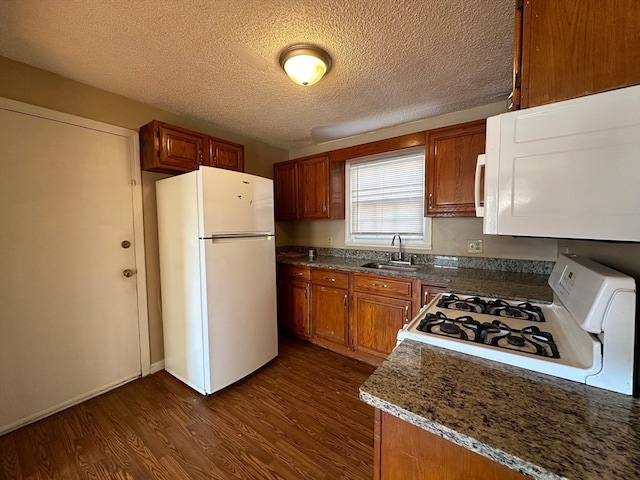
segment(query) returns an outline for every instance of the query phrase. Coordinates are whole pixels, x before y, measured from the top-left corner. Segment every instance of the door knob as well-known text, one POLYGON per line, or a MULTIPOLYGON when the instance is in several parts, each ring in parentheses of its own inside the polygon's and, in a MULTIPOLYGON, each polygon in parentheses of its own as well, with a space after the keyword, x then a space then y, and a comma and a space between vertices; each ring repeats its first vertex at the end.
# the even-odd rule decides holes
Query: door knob
POLYGON ((130 241, 126 240, 125 240, 121 242, 121 247, 126 249, 130 247, 131 245, 130 241))
POLYGON ((123 275, 126 277, 130 277, 134 275, 136 273, 131 269, 126 269, 123 271, 123 275))

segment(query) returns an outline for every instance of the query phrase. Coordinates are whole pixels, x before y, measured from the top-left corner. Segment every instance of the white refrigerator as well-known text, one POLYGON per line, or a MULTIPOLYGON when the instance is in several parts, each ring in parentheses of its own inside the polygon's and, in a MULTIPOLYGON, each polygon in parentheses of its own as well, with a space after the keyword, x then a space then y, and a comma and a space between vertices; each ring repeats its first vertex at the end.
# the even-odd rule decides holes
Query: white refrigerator
POLYGON ((247 376, 277 356, 278 350, 277 341, 273 180, 242 173, 210 167, 201 166, 199 170, 156 181, 165 370, 202 394, 211 394, 247 376))

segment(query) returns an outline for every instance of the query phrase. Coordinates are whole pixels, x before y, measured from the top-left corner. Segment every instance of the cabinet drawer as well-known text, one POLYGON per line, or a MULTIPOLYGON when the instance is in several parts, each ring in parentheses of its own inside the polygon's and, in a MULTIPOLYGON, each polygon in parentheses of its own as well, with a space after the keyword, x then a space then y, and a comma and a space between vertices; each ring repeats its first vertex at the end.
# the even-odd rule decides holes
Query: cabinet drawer
POLYGON ((311 280, 314 285, 322 285, 331 287, 348 289, 349 273, 340 272, 335 270, 314 269, 311 273, 311 280))
POLYGON ((281 278, 294 279, 308 282, 310 279, 310 267, 304 266, 288 265, 284 265, 280 264, 278 268, 278 273, 281 278))
POLYGON ((353 289, 371 293, 373 292, 390 296, 411 298, 412 292, 412 280, 403 280, 395 278, 391 278, 386 276, 372 276, 355 274, 357 275, 352 275, 353 279, 353 289))

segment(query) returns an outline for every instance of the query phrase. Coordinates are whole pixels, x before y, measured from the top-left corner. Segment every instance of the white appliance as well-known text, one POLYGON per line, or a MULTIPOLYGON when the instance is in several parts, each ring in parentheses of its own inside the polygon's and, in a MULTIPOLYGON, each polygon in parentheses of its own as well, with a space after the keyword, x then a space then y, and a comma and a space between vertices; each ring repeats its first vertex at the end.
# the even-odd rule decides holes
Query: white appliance
POLYGON ((628 241, 640 241, 640 85, 494 116, 487 119, 486 154, 479 156, 476 171, 476 194, 477 216, 484 216, 483 229, 485 234, 628 241), (480 170, 485 167, 484 208, 480 207, 480 170))
POLYGON ((629 395, 633 394, 634 380, 635 312, 636 292, 634 279, 593 261, 576 255, 560 255, 548 281, 554 293, 553 304, 537 304, 443 293, 422 309, 417 316, 398 333, 398 341, 408 338, 531 370, 629 395))
POLYGON ((274 213, 272 180, 238 172, 201 166, 199 170, 165 179, 156 182, 165 368, 170 373, 202 394, 211 394, 250 374, 277 356, 274 213))

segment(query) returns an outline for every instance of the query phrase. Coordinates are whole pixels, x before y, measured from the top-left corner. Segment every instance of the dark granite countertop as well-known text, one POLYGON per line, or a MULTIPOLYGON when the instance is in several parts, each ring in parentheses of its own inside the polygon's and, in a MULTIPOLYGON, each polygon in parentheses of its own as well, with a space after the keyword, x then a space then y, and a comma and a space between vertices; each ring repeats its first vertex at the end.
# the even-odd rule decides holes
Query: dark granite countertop
POLYGON ((640 399, 533 372, 410 340, 404 340, 388 358, 360 388, 360 398, 367 403, 468 449, 536 479, 607 480, 640 479, 640 399))
POLYGON ((331 256, 319 256, 311 262, 307 256, 293 257, 281 256, 276 260, 280 263, 284 263, 308 266, 316 268, 334 269, 353 272, 418 279, 428 283, 441 284, 447 291, 465 294, 507 298, 524 301, 532 301, 542 303, 550 303, 553 298, 552 289, 547 285, 548 275, 497 270, 470 268, 445 268, 436 266, 432 264, 415 265, 421 267, 415 272, 401 272, 380 270, 361 267, 370 260, 364 259, 335 257, 331 256))

